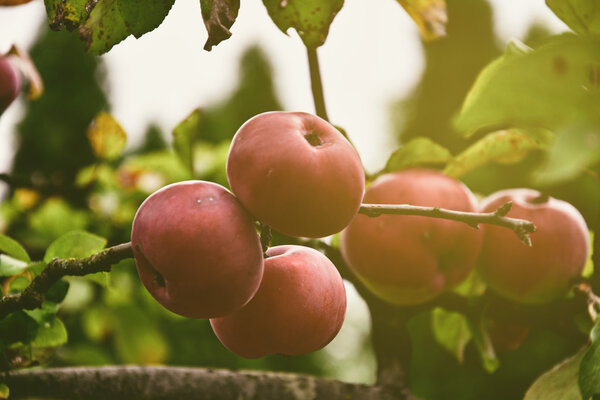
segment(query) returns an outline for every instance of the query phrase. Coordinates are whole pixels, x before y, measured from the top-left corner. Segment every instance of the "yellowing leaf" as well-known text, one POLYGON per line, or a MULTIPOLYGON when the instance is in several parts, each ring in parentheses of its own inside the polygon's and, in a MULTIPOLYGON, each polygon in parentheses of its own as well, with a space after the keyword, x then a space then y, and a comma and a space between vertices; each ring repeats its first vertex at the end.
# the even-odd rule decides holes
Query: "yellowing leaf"
POLYGON ((397 0, 400 5, 404 8, 417 25, 421 33, 422 38, 426 41, 434 40, 446 36, 446 30, 447 16, 445 0, 397 0))
POLYGON ((505 163, 509 164, 518 162, 528 153, 535 150, 546 150, 551 146, 553 139, 553 134, 547 131, 539 129, 535 130, 531 129, 527 131, 516 129, 502 130, 490 133, 477 141, 454 158, 446 167, 444 171, 447 175, 457 178, 478 167, 491 162, 505 163))
POLYGON ((125 146, 127 137, 125 132, 119 123, 115 120, 113 116, 105 112, 101 112, 96 117, 88 129, 87 134, 93 150, 97 157, 104 159, 114 159, 120 156, 125 146))

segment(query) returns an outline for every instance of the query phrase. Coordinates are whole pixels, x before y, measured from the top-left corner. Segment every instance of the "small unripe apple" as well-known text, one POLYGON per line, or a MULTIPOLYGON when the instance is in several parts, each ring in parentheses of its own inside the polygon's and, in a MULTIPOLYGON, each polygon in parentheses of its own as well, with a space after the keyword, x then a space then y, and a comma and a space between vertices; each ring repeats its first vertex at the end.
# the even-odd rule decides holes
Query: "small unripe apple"
POLYGON ((258 292, 246 306, 236 312, 220 318, 211 319, 211 324, 215 333, 224 346, 237 355, 247 358, 258 358, 270 354, 300 355, 320 349, 329 343, 337 334, 343 323, 346 307, 346 296, 343 281, 338 271, 328 258, 316 250, 302 246, 288 245, 269 248, 264 264, 264 276, 258 292))
POLYGON ((507 216, 532 221, 538 230, 531 234, 532 247, 525 246, 511 230, 502 227, 484 226, 484 241, 478 267, 481 275, 489 287, 505 297, 519 302, 537 304, 549 302, 564 294, 568 290, 570 283, 581 275, 589 252, 589 235, 585 221, 576 208, 566 202, 545 196, 534 190, 528 189, 509 189, 492 194, 481 202, 481 212, 493 211, 510 200, 513 204, 507 216))
POLYGON ((21 77, 16 67, 11 62, 9 58, 4 56, 0 56, 0 113, 1 115, 16 98, 21 88, 21 77))
MULTIPOLYGON (((461 222, 420 216, 392 215, 382 215, 372 218, 365 215, 357 215, 349 226, 341 234, 341 252, 349 267, 372 292, 387 302, 398 305, 412 305, 427 302, 463 281, 473 269, 481 246, 482 238, 481 232, 461 222)), ((431 207, 435 206, 460 211, 476 212, 476 200, 468 188, 458 181, 439 172, 425 169, 412 169, 383 175, 376 179, 367 190, 363 202, 381 204, 407 204, 431 207)))
POLYGON ((358 154, 341 133, 325 120, 311 114, 300 112, 269 112, 255 116, 242 125, 234 137, 230 149, 227 162, 227 175, 232 190, 246 208, 258 219, 284 234, 300 237, 322 237, 341 231, 358 211, 364 191, 364 171, 358 154))
POLYGON ((188 317, 199 318, 209 318, 228 314, 244 306, 254 295, 258 289, 263 273, 263 260, 261 244, 253 221, 235 197, 222 186, 206 181, 188 181, 168 185, 150 195, 138 209, 133 222, 131 242, 139 275, 144 285, 155 299, 172 312, 188 317))

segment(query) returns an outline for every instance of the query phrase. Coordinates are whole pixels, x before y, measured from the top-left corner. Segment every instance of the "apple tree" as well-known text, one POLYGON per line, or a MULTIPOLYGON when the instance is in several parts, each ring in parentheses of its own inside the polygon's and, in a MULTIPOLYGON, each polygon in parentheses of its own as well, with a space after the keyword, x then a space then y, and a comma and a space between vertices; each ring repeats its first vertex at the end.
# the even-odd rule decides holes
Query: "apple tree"
MULTIPOLYGON (((586 400, 600 397, 600 272, 595 269, 600 257, 600 4, 583 0, 546 0, 546 6, 572 30, 558 35, 532 28, 524 43, 513 40, 501 51, 492 38, 490 8, 485 0, 397 0, 419 29, 426 54, 425 72, 414 94, 391 105, 393 120, 405 115, 395 129, 398 143, 380 171, 366 172, 349 133, 329 119, 317 51, 327 40, 331 25, 344 5, 344 0, 262 0, 272 21, 284 34, 293 28, 304 45, 315 114, 283 110, 274 90, 271 67, 258 47, 248 49, 242 58, 239 85, 226 101, 193 110, 174 128, 168 142, 159 127, 150 125, 140 146, 126 149, 127 134, 112 114, 102 86, 102 55, 131 35, 137 38, 161 26, 175 0, 132 2, 121 0, 44 0, 48 25, 28 51, 14 47, 0 54, 0 114, 20 101, 27 111, 16 129, 18 144, 11 171, 0 174, 6 193, 0 205, 0 398, 176 398, 185 396, 212 399, 561 399, 586 400), (349 300, 350 290, 368 309, 369 328, 353 349, 375 361, 371 381, 340 379, 339 371, 355 367, 338 353, 320 350, 334 339, 357 303, 349 300), (27 100, 18 96, 27 87, 27 100)), ((226 45, 241 6, 237 0, 200 0, 201 17, 208 34, 203 51, 226 45)), ((29 0, 0 0, 0 7, 18 7, 29 0)))

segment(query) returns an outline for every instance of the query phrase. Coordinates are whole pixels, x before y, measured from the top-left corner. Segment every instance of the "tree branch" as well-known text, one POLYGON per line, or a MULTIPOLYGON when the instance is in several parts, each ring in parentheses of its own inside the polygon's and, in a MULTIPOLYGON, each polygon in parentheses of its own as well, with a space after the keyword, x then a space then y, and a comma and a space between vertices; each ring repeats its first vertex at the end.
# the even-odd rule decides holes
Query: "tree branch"
POLYGON ((131 243, 124 243, 103 250, 89 257, 80 259, 53 259, 48 265, 29 285, 23 292, 15 295, 5 296, 0 299, 0 319, 4 318, 7 314, 23 309, 33 309, 41 307, 45 294, 52 286, 57 281, 61 278, 68 275, 80 276, 103 271, 110 271, 112 265, 124 259, 133 257, 131 243))
POLYGON ((437 207, 427 207, 404 204, 362 204, 358 212, 373 218, 383 214, 404 215, 413 215, 452 220, 462 222, 474 228, 478 229, 479 224, 487 224, 500 226, 512 229, 516 233, 520 240, 528 246, 531 246, 531 240, 529 234, 536 231, 536 227, 532 222, 520 219, 510 218, 506 216, 512 206, 512 202, 508 202, 495 211, 487 213, 469 212, 450 210, 437 207))
POLYGON ((4 380, 11 390, 11 399, 28 397, 47 398, 112 399, 136 399, 145 400, 175 398, 201 398, 206 400, 229 399, 248 400, 252 399, 269 400, 305 400, 316 399, 331 400, 360 399, 399 400, 406 399, 394 387, 354 384, 304 375, 285 373, 238 371, 199 368, 144 366, 111 366, 88 368, 59 368, 15 371, 9 374, 4 380))

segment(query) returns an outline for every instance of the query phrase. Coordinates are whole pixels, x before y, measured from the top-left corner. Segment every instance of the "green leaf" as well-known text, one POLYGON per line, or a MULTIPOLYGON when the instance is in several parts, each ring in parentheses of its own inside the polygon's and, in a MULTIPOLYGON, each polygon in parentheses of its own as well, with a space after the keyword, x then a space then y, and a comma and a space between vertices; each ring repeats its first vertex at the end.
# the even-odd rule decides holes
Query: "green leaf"
POLYGON ((600 33, 600 5, 597 1, 591 0, 546 0, 547 6, 564 22, 575 32, 587 34, 592 33, 600 33))
POLYGON ((418 137, 411 140, 393 152, 388 159, 385 169, 386 172, 392 172, 420 165, 444 164, 452 160, 452 156, 449 150, 429 139, 424 137, 418 137))
POLYGON ((27 277, 23 276, 17 276, 17 277, 13 279, 10 283, 9 290, 9 294, 15 294, 20 292, 24 290, 30 283, 31 282, 27 277))
POLYGON ((120 14, 124 21, 128 31, 138 38, 144 34, 153 30, 159 26, 168 14, 175 0, 146 0, 142 2, 127 0, 118 0, 118 7, 120 14))
POLYGON ((231 35, 230 29, 237 17, 240 5, 240 0, 200 0, 202 15, 208 34, 208 38, 203 49, 210 51, 213 46, 217 45, 222 41, 228 39, 231 35))
POLYGON ((63 323, 58 317, 54 316, 51 320, 40 324, 37 334, 31 344, 34 347, 42 348, 57 347, 67 342, 68 337, 66 329, 63 323))
POLYGON ((491 374, 496 371, 500 365, 500 363, 496 355, 489 333, 486 329, 483 316, 475 320, 467 317, 467 323, 474 342, 481 358, 484 369, 491 374))
POLYGON ((27 216, 29 228, 31 233, 26 239, 31 246, 47 247, 54 239, 70 231, 84 229, 88 222, 89 217, 85 211, 73 208, 62 199, 54 197, 48 199, 27 216))
POLYGON ((543 127, 553 130, 567 123, 583 119, 587 116, 598 118, 598 109, 600 105, 600 93, 598 79, 600 56, 600 37, 583 37, 569 34, 554 37, 535 51, 528 51, 514 45, 509 48, 504 55, 490 64, 481 72, 466 98, 460 112, 454 120, 455 127, 468 136, 480 130, 488 130, 506 127, 543 127))
POLYGON ((486 164, 490 162, 512 163, 520 161, 525 155, 534 150, 544 150, 549 148, 553 141, 553 134, 547 131, 539 129, 522 130, 518 129, 512 129, 498 131, 488 134, 471 145, 449 162, 444 171, 448 175, 457 178, 478 167, 486 164))
POLYGON ((6 384, 0 383, 0 399, 8 399, 10 394, 10 392, 9 388, 6 384))
POLYGON ((88 52, 95 55, 99 55, 108 52, 113 46, 126 38, 130 34, 119 11, 117 0, 98 0, 85 23, 79 26, 78 32, 80 37, 84 42, 88 52))
POLYGON ((11 276, 18 274, 24 271, 28 268, 29 264, 28 263, 0 253, 0 277, 4 277, 11 276))
POLYGON ((173 148, 185 167, 189 170, 190 174, 194 175, 194 166, 193 147, 197 134, 202 116, 202 110, 196 109, 175 127, 173 131, 173 148))
POLYGON ((471 334, 465 316, 457 312, 447 311, 441 308, 434 308, 432 316, 432 324, 435 338, 438 343, 456 357, 458 362, 462 363, 464 359, 464 350, 471 338, 471 334))
POLYGON ((540 376, 536 380, 526 392, 524 400, 582 400, 577 383, 580 362, 585 353, 586 348, 582 348, 578 353, 556 365, 551 369, 540 376))
POLYGON ((89 0, 44 0, 46 11, 51 29, 56 30, 62 30, 63 27, 70 31, 78 27, 86 21, 89 16, 89 11, 88 6, 89 0))
POLYGON ((328 34, 330 25, 336 15, 343 6, 344 0, 262 0, 271 18, 281 31, 286 33, 289 28, 294 28, 298 33, 307 48, 314 49, 324 44, 328 34))
POLYGON ((121 126, 111 114, 104 112, 100 112, 91 123, 87 131, 87 136, 94 152, 97 157, 102 159, 111 160, 118 158, 121 154, 126 144, 127 136, 124 130, 121 126))
POLYGON ((8 346, 14 343, 29 343, 36 336, 38 328, 38 324, 36 320, 20 309, 19 311, 12 313, 0 320, 0 341, 4 346, 8 346))
POLYGON ((578 384, 583 399, 588 399, 594 395, 600 394, 600 339, 600 324, 596 324, 590 334, 592 340, 592 344, 584 353, 579 365, 578 384))
POLYGON ((66 296, 70 285, 66 280, 60 279, 54 283, 48 291, 45 296, 45 300, 56 303, 61 303, 66 296))
POLYGON ((72 258, 82 258, 90 256, 98 252, 104 248, 107 242, 107 240, 96 235, 83 231, 72 231, 56 239, 48 248, 44 256, 44 262, 48 263, 52 261, 53 258, 59 258, 63 259, 72 258))
POLYGON ((417 25, 421 33, 422 38, 426 41, 434 40, 446 36, 446 30, 447 16, 445 0, 397 0, 400 5, 404 8, 417 25))
POLYGON ((547 161, 543 168, 536 172, 535 176, 536 182, 540 185, 544 185, 555 184, 567 181, 581 174, 584 169, 600 161, 600 124, 590 124, 578 123, 564 127, 557 132, 555 144, 550 148, 547 161))
POLYGON ((23 261, 30 262, 31 260, 25 249, 15 240, 5 235, 0 234, 0 252, 3 252, 12 257, 23 261))

